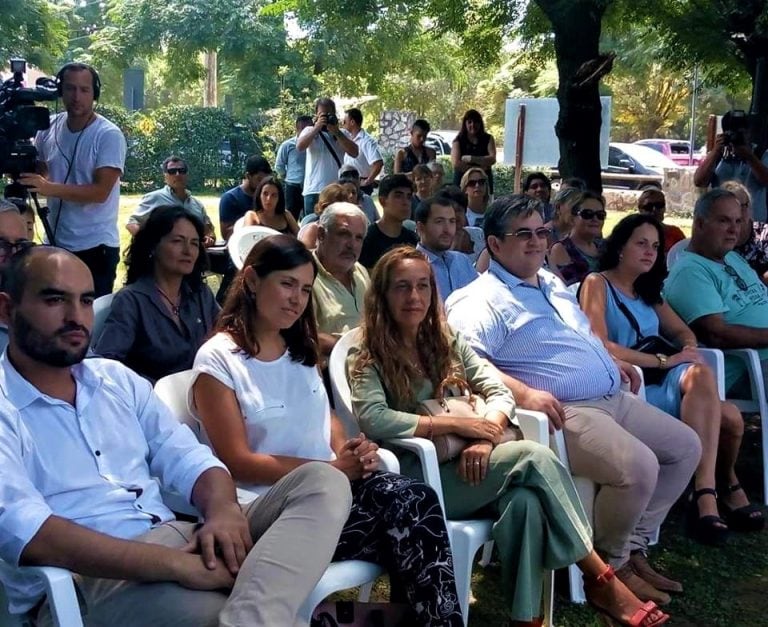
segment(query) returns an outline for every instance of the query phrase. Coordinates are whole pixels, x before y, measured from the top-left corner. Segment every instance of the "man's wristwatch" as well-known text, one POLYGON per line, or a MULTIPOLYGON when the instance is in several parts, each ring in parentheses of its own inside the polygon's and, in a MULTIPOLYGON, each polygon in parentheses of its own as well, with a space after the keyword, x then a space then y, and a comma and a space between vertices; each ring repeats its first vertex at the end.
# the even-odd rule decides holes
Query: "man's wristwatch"
POLYGON ((659 353, 655 355, 659 363, 659 367, 662 369, 666 369, 668 360, 667 356, 661 353, 659 353))

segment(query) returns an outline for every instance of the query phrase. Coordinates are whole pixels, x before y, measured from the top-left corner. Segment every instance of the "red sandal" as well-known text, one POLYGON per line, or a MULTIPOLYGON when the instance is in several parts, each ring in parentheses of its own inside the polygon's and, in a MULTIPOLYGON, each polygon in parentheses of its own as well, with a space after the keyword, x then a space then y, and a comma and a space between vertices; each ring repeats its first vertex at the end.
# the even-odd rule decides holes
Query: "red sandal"
POLYGON ((605 609, 600 607, 590 599, 589 590, 590 587, 599 587, 607 585, 609 581, 615 577, 615 570, 609 565, 604 572, 593 578, 584 576, 585 586, 585 591, 589 605, 595 609, 609 626, 620 625, 631 627, 654 627, 664 624, 669 620, 670 616, 660 610, 659 606, 650 600, 637 609, 627 622, 613 616, 605 609), (653 613, 657 613, 657 618, 652 618, 653 613))

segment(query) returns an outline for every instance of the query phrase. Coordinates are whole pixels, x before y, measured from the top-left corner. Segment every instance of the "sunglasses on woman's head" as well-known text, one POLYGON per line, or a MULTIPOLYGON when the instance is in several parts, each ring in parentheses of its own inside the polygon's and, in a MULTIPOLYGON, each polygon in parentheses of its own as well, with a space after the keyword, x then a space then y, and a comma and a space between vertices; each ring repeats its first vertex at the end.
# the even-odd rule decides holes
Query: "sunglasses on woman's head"
POLYGON ((486 184, 487 179, 483 178, 479 179, 472 179, 468 180, 467 185, 467 187, 478 187, 482 186, 486 184))
POLYGON ((604 210, 600 210, 582 209, 575 206, 572 210, 572 216, 578 216, 585 220, 591 220, 595 218, 601 221, 605 220, 607 216, 607 212, 604 210))

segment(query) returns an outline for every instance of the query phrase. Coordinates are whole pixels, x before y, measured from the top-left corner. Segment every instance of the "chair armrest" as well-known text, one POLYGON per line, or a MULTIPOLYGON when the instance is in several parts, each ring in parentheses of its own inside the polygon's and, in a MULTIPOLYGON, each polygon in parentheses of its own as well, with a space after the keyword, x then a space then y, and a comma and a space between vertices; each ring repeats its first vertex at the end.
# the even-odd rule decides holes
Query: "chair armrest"
POLYGON ((765 387, 762 374, 761 360, 756 350, 748 348, 741 348, 739 349, 727 349, 722 352, 726 355, 736 357, 742 361, 749 374, 751 389, 753 398, 763 405, 765 397, 765 387))
POLYGON ((723 352, 719 349, 705 348, 699 348, 698 350, 705 362, 712 370, 716 379, 719 400, 725 400, 725 369, 723 352))
POLYGON ((381 469, 392 473, 399 474, 400 470, 400 466, 399 461, 393 452, 384 448, 379 448, 378 452, 381 463, 381 469))
POLYGON ((534 441, 545 446, 549 446, 549 421, 547 416, 542 412, 516 408, 515 413, 516 418, 525 439, 534 441))
POLYGON ((46 566, 35 566, 13 567, 0 559, 0 571, 4 576, 23 575, 32 575, 40 579, 45 587, 55 625, 62 627, 83 627, 80 609, 73 582, 71 572, 62 568, 46 566))
POLYGON ((409 438, 394 438, 387 441, 388 445, 406 450, 416 454, 422 467, 422 472, 425 483, 435 490, 438 496, 443 512, 445 510, 439 466, 437 459, 436 449, 431 441, 425 438, 413 437, 409 438))

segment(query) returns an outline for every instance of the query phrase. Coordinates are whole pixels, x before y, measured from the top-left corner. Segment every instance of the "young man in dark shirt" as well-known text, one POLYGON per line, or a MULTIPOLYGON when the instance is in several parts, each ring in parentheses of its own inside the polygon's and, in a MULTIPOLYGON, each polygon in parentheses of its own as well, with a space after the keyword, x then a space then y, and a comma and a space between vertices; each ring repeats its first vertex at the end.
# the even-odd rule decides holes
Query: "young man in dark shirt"
POLYGON ((253 207, 253 195, 262 180, 273 173, 271 166, 265 158, 259 155, 253 155, 248 158, 242 184, 224 193, 220 199, 219 209, 220 225, 223 239, 228 240, 231 235, 235 222, 253 207))
POLYGON ((404 227, 403 223, 409 219, 411 210, 411 200, 413 193, 413 185, 410 179, 404 174, 393 174, 382 179, 379 188, 379 199, 383 212, 382 217, 368 228, 359 261, 366 268, 371 269, 382 255, 395 246, 405 244, 415 246, 419 241, 416 233, 404 227))

